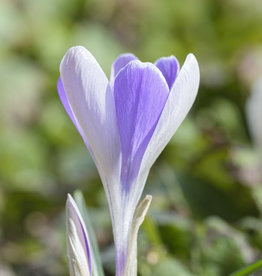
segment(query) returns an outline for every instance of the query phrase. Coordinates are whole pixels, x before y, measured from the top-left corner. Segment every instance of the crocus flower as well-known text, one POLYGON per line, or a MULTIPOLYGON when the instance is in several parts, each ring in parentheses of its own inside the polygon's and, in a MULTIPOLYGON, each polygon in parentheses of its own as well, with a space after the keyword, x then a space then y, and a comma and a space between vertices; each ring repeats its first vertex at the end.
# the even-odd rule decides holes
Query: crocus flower
POLYGON ((86 228, 83 220, 76 204, 72 197, 69 194, 66 205, 66 225, 67 249, 69 260, 70 276, 92 276, 92 270, 91 255, 90 244, 86 228))
POLYGON ((133 216, 144 187, 150 169, 154 162, 171 138, 189 111, 195 99, 199 84, 199 69, 197 61, 193 54, 189 54, 181 70, 177 59, 173 56, 161 58, 153 64, 140 62, 133 54, 123 54, 116 59, 113 64, 109 81, 93 55, 83 47, 77 46, 68 50, 63 59, 60 66, 60 77, 58 81, 58 92, 65 109, 81 135, 93 158, 101 177, 109 204, 112 221, 115 244, 116 270, 116 276, 123 276, 126 265, 130 247, 129 243, 133 216))

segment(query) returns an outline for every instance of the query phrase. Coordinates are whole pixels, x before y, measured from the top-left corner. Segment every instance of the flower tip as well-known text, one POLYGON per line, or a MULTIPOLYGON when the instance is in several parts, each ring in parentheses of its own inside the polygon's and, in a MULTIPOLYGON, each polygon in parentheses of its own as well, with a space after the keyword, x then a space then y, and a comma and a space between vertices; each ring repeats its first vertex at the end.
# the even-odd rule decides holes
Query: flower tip
MULTIPOLYGON (((193 53, 189 53, 187 56, 183 66, 186 71, 190 72, 191 78, 194 78, 197 84, 197 88, 199 87, 200 77, 200 71, 199 64, 194 54, 193 53)), ((192 79, 191 82, 192 83, 193 83, 192 79)))
POLYGON ((85 47, 80 45, 75 45, 77 46, 74 46, 68 49, 67 53, 70 52, 74 52, 85 51, 89 52, 85 47))
POLYGON ((71 195, 69 194, 71 193, 67 193, 67 200, 69 200, 73 201, 73 199, 71 195))
POLYGON ((63 68, 69 66, 67 67, 75 68, 80 65, 82 61, 83 64, 87 63, 96 61, 95 60, 94 56, 84 47, 82 46, 74 46, 68 49, 68 50, 64 56, 60 64, 60 71, 62 79, 63 79, 63 68))
POLYGON ((66 200, 67 209, 70 207, 68 205, 70 204, 71 207, 72 205, 75 210, 76 208, 76 204, 72 196, 68 193, 67 196, 67 202, 66 200))
POLYGON ((138 59, 137 58, 134 54, 128 52, 126 53, 120 54, 116 60, 115 61, 115 62, 122 61, 122 59, 130 59, 130 61, 134 59, 138 59))
POLYGON ((186 58, 186 60, 190 60, 189 61, 197 64, 198 66, 198 62, 196 57, 193 53, 189 53, 186 58))

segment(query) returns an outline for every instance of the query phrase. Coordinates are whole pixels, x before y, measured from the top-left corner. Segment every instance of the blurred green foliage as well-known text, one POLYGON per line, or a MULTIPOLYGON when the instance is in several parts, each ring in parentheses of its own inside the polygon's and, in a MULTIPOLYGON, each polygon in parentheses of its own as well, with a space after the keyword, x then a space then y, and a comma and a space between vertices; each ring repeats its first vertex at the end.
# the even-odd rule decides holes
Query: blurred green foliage
POLYGON ((59 75, 59 64, 67 49, 74 45, 83 45, 93 53, 107 74, 114 59, 119 53, 131 51, 144 61, 153 61, 162 56, 175 55, 182 64, 188 52, 193 52, 199 60, 201 72, 201 84, 198 97, 190 114, 151 170, 144 193, 153 194, 153 202, 148 216, 140 232, 139 241, 139 275, 224 276, 259 258, 262 251, 262 182, 259 167, 261 158, 249 137, 245 116, 245 103, 252 84, 262 73, 262 1, 256 0, 143 0, 0 0, 0 7, 0 272, 0 276, 28 275, 35 276, 68 275, 65 245, 64 207, 67 193, 79 188, 83 191, 90 210, 99 244, 106 275, 114 275, 114 259, 111 224, 104 192, 94 164, 80 137, 63 108, 56 93, 56 82, 59 75))

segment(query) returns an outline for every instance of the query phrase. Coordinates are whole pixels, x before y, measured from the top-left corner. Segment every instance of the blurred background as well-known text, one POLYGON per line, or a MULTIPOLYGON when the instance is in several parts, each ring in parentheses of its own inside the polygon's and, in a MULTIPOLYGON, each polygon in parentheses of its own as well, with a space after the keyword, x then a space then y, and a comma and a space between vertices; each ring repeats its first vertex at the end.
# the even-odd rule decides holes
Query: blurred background
POLYGON ((193 52, 199 61, 201 72, 201 83, 197 99, 190 113, 152 169, 144 193, 153 195, 153 201, 148 215, 139 233, 139 276, 175 276, 225 276, 241 267, 262 257, 262 184, 261 171, 262 149, 258 140, 251 139, 250 126, 247 122, 258 126, 262 119, 255 114, 248 121, 246 115, 246 102, 255 84, 262 93, 262 86, 258 87, 257 80, 262 77, 262 0, 164 0, 0 0, 0 276, 52 276, 69 275, 66 253, 64 208, 67 194, 79 189, 83 191, 96 232, 106 276, 114 275, 114 254, 111 225, 108 208, 101 182, 94 164, 83 142, 59 101, 56 90, 60 61, 69 47, 82 44, 93 53, 104 70, 109 75, 111 63, 122 52, 132 52, 143 61, 154 61, 162 56, 175 55, 182 65, 188 52, 193 52))

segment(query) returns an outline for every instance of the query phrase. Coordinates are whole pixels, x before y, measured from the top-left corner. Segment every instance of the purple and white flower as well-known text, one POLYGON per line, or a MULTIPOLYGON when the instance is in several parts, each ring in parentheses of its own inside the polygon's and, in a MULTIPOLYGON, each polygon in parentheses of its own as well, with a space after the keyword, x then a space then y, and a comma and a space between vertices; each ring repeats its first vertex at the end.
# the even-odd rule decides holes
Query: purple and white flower
POLYGON ((60 77, 58 81, 58 92, 65 109, 81 135, 93 158, 102 180, 109 204, 112 221, 115 244, 116 266, 116 276, 124 275, 129 249, 129 242, 132 222, 135 210, 142 193, 150 168, 169 141, 189 111, 195 99, 199 84, 199 70, 198 63, 193 54, 189 54, 181 70, 177 59, 173 56, 161 58, 153 64, 140 62, 133 54, 125 54, 118 57, 113 64, 109 81, 101 68, 91 53, 83 47, 77 46, 68 50, 60 65, 60 77))
POLYGON ((67 249, 69 260, 70 276, 92 276, 92 271, 91 252, 89 239, 85 225, 77 206, 75 202, 69 194, 66 205, 66 225, 67 249))

